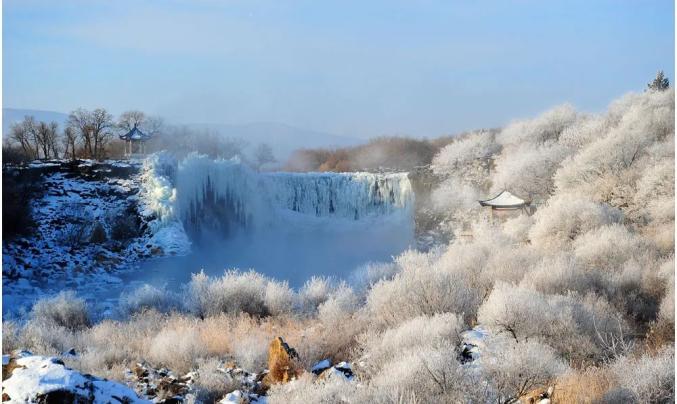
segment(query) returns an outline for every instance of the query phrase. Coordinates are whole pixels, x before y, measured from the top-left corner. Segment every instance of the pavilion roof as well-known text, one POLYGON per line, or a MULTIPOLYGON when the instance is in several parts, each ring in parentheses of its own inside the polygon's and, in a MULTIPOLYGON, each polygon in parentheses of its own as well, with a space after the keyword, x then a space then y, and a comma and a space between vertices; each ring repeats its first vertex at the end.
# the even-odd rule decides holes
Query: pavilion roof
POLYGON ((481 206, 489 206, 497 208, 520 208, 526 206, 530 204, 530 202, 524 200, 512 194, 508 191, 504 190, 493 198, 485 200, 480 200, 479 202, 481 206))
POLYGON ((138 128, 136 124, 133 127, 130 131, 123 135, 120 135, 120 139, 125 140, 140 140, 138 141, 145 140, 143 141, 150 139, 151 136, 148 135, 144 133, 138 128))

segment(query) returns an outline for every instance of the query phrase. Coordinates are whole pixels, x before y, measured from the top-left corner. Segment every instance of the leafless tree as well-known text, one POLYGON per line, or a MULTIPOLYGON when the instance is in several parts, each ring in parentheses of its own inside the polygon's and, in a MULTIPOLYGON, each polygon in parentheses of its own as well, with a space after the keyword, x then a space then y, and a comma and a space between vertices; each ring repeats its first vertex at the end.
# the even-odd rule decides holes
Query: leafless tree
POLYGON ((53 157, 58 159, 58 151, 56 146, 58 137, 58 124, 55 122, 48 123, 41 121, 35 125, 36 142, 37 150, 42 151, 42 158, 48 159, 53 157))
POLYGON ((24 155, 32 159, 35 155, 35 150, 33 146, 32 140, 32 136, 26 125, 26 121, 19 123, 13 123, 10 127, 10 139, 15 142, 19 144, 24 155))
POLYGON ((64 130, 64 135, 63 139, 65 148, 64 156, 69 154, 71 159, 76 159, 76 154, 77 134, 76 129, 68 125, 64 130))
POLYGON ((85 153, 88 157, 98 159, 103 158, 105 148, 112 135, 112 129, 114 126, 112 117, 105 109, 99 108, 92 111, 88 111, 81 108, 72 112, 69 116, 69 125, 77 131, 83 142, 85 153))
POLYGON ((70 113, 68 120, 68 126, 73 129, 82 140, 82 142, 84 149, 85 155, 91 157, 93 153, 92 149, 91 132, 89 118, 89 112, 81 108, 80 108, 70 113))
POLYGON ((51 149, 52 155, 55 158, 59 158, 59 149, 58 142, 59 144, 58 123, 53 121, 49 125, 49 145, 51 149))
POLYGON ((274 156, 273 151, 271 146, 265 143, 260 143, 256 148, 254 152, 254 164, 256 169, 259 170, 264 165, 269 163, 273 163, 277 161, 274 156))
POLYGON ((126 132, 130 131, 134 126, 141 128, 147 120, 146 115, 142 111, 132 110, 121 113, 118 119, 117 127, 123 131, 126 132))
POLYGON ((105 109, 97 108, 91 114, 91 120, 92 136, 94 143, 94 153, 93 157, 96 159, 100 159, 104 157, 104 151, 108 142, 112 136, 113 120, 112 115, 108 113, 105 109))

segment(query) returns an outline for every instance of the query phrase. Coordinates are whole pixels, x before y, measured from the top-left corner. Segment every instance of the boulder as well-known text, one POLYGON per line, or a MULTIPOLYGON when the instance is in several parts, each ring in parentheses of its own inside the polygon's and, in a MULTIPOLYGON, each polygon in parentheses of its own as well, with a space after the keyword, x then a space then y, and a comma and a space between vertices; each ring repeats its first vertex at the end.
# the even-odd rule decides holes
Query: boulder
POLYGON ((263 383, 268 386, 281 383, 285 383, 298 377, 304 371, 298 362, 298 356, 295 350, 288 345, 281 337, 277 337, 270 343, 268 354, 268 369, 269 373, 264 377, 263 383))

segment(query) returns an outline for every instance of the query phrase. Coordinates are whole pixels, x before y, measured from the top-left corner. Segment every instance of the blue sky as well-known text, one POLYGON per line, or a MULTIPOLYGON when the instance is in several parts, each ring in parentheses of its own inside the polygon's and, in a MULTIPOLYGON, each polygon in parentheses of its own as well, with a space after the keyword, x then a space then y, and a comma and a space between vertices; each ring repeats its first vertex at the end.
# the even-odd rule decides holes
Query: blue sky
POLYGON ((584 111, 601 111, 615 98, 629 91, 640 91, 659 68, 674 80, 674 1, 389 1, 287 1, 171 0, 165 1, 3 0, 3 106, 67 112, 78 107, 105 107, 115 114, 132 108, 163 116, 170 122, 203 122, 236 124, 269 121, 364 138, 386 134, 434 136, 475 128, 500 126, 515 118, 532 116, 559 103, 569 102, 584 111))

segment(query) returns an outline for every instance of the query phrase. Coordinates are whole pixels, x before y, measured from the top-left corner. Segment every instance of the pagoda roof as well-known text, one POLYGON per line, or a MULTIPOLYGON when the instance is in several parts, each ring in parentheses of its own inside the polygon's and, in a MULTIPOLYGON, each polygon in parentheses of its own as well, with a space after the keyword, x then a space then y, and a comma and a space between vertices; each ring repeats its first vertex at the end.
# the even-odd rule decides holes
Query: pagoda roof
POLYGON ((150 139, 151 136, 148 135, 144 133, 138 128, 136 124, 133 127, 130 131, 123 135, 120 135, 120 139, 125 140, 135 140, 144 141, 150 139))
POLYGON ((479 202, 481 206, 490 206, 496 208, 520 208, 529 205, 530 201, 526 201, 512 194, 508 191, 504 190, 493 198, 485 200, 480 200, 479 202))

